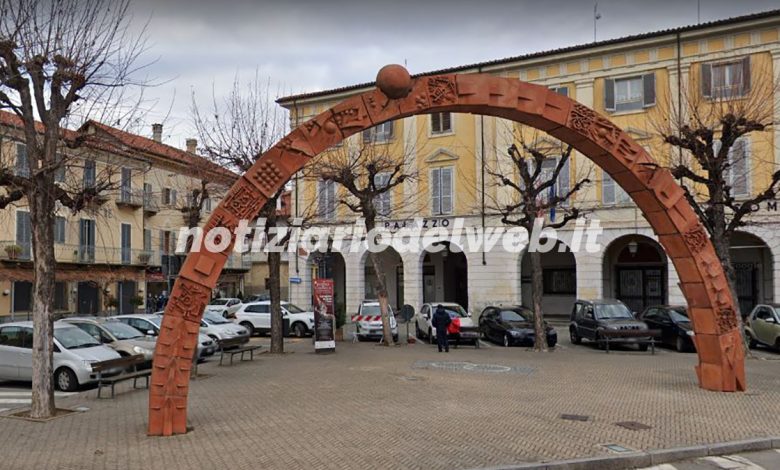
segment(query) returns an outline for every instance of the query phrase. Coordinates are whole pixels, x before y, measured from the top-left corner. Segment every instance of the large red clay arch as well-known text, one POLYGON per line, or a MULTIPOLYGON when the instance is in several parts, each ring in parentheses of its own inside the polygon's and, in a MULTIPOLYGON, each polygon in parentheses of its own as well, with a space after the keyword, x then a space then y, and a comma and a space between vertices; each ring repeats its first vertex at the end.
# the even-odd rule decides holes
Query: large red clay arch
MULTIPOLYGON (((241 219, 251 219, 257 215, 264 202, 315 156, 349 136, 387 121, 414 115, 442 111, 479 114, 500 117, 537 128, 573 146, 607 172, 627 191, 646 217, 675 266, 689 307, 699 359, 696 371, 701 388, 716 391, 745 391, 744 352, 732 298, 722 267, 706 232, 669 171, 658 166, 652 157, 628 135, 609 120, 584 105, 541 86, 513 79, 481 74, 423 76, 412 80, 401 66, 387 66, 378 75, 378 88, 347 99, 299 126, 263 155, 233 186, 203 228, 225 227, 233 231, 241 219)), ((168 435, 185 433, 188 390, 193 351, 196 345, 200 319, 233 244, 223 252, 194 251, 187 256, 168 302, 154 357, 149 400, 149 435, 168 435)))

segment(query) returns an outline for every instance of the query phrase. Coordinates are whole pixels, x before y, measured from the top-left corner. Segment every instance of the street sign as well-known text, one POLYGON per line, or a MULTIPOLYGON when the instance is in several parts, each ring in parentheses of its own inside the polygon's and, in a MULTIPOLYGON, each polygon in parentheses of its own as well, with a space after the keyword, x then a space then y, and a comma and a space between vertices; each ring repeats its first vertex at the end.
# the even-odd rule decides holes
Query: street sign
POLYGON ((292 277, 290 278, 289 279, 290 283, 295 284, 301 284, 302 280, 300 277, 292 277))

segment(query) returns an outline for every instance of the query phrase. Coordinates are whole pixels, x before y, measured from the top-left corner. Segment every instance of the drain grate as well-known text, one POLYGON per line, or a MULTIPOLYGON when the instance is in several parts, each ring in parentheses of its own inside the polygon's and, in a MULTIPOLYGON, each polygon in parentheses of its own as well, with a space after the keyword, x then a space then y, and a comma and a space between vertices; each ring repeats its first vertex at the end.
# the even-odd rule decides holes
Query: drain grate
POLYGON ((638 422, 634 421, 626 421, 624 422, 618 422, 614 424, 623 428, 636 431, 641 430, 646 430, 651 429, 651 426, 638 422))
POLYGON ((574 421, 578 421, 585 422, 589 421, 590 417, 586 415, 568 414, 561 414, 559 419, 574 421))
POLYGON ((617 444, 612 443, 610 444, 603 444, 600 446, 605 448, 611 452, 620 453, 624 453, 633 452, 636 450, 617 444))

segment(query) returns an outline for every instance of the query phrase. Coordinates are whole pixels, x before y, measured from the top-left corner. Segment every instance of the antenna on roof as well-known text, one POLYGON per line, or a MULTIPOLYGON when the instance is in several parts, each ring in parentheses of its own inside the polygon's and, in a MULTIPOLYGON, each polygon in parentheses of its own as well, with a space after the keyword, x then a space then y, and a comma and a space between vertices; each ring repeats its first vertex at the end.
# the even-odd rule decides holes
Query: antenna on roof
POLYGON ((597 20, 601 19, 601 15, 598 11, 598 3, 596 0, 594 3, 593 17, 594 19, 594 37, 593 41, 596 42, 597 38, 597 20))

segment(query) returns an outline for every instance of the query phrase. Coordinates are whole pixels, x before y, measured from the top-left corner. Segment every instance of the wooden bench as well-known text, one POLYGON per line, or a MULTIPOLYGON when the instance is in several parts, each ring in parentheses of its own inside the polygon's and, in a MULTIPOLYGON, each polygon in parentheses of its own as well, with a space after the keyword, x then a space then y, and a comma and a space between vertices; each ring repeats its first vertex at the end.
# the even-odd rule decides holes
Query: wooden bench
POLYGON ((230 365, 232 366, 233 362, 233 358, 236 354, 241 356, 241 361, 244 361, 245 353, 250 353, 250 360, 253 360, 254 356, 254 351, 262 348, 262 345, 252 345, 248 344, 246 339, 238 337, 228 339, 218 340, 218 343, 220 351, 220 358, 219 365, 222 366, 225 355, 230 356, 230 365), (229 348, 236 348, 234 349, 226 350, 229 348))
POLYGON ((149 389, 149 378, 151 374, 151 369, 143 370, 138 371, 137 365, 147 362, 143 355, 138 355, 128 356, 99 362, 91 363, 92 371, 97 373, 98 377, 98 391, 97 398, 101 398, 101 391, 104 386, 111 386, 111 398, 115 397, 115 385, 126 380, 133 380, 133 388, 137 389, 137 382, 139 378, 145 378, 146 382, 146 388, 149 389), (118 368, 123 370, 117 375, 105 377, 102 375, 107 371, 118 368), (132 371, 127 370, 132 367, 132 371))
POLYGON ((622 343, 643 344, 649 344, 651 349, 651 354, 655 355, 655 338, 661 335, 661 330, 649 330, 628 329, 624 330, 601 330, 597 341, 605 346, 606 353, 609 353, 609 347, 610 343, 622 343))

